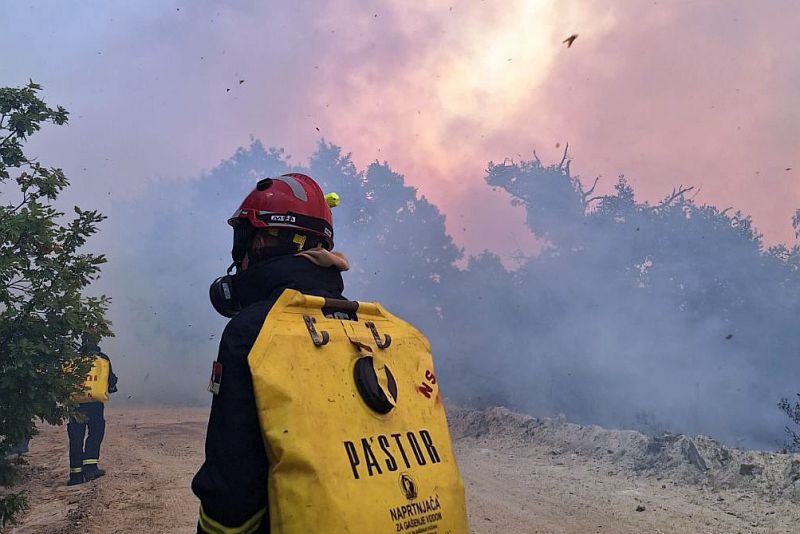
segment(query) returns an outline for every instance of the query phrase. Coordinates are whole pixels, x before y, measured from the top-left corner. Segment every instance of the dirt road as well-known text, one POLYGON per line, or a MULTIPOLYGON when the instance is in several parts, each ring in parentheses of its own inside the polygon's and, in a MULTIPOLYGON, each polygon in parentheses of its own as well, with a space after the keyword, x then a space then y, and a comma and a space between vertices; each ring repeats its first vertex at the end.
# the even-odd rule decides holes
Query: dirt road
MULTIPOLYGON (((556 533, 787 533, 800 531, 800 511, 797 504, 784 499, 771 502, 747 492, 706 488, 663 479, 635 476, 611 462, 601 462, 581 454, 564 452, 495 433, 482 437, 460 437, 454 442, 465 482, 472 533, 556 533)), ((188 486, 201 461, 207 409, 113 409, 107 410, 107 436, 100 461, 109 473, 95 482, 66 488, 67 466, 66 434, 63 428, 47 427, 32 441, 26 485, 33 507, 10 532, 20 534, 96 534, 146 532, 169 533, 193 533, 197 504, 188 486)))

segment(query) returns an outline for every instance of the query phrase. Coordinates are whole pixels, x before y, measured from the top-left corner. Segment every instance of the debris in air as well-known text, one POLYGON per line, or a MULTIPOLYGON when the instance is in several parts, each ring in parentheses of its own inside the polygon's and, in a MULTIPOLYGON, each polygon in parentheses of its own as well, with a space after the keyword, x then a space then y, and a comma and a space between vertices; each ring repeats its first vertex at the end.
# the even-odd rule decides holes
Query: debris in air
POLYGON ((579 35, 577 34, 573 34, 566 39, 562 42, 567 44, 567 48, 570 48, 579 35))

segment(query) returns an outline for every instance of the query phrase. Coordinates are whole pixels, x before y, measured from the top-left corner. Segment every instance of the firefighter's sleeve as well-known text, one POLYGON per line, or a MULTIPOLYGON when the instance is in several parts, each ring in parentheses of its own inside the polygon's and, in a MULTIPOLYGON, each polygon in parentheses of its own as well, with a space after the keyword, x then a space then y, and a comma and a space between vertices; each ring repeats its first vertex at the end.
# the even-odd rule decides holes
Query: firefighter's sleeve
POLYGON ((118 391, 117 388, 118 377, 113 373, 113 367, 109 363, 109 385, 108 389, 109 393, 115 393, 118 391))
POLYGON ((258 333, 263 317, 256 327, 241 314, 230 322, 221 339, 218 360, 222 367, 219 393, 213 397, 205 444, 205 461, 192 482, 193 491, 200 501, 198 533, 231 534, 261 532, 261 522, 268 526, 267 509, 267 461, 258 419, 252 382, 247 357, 258 333))

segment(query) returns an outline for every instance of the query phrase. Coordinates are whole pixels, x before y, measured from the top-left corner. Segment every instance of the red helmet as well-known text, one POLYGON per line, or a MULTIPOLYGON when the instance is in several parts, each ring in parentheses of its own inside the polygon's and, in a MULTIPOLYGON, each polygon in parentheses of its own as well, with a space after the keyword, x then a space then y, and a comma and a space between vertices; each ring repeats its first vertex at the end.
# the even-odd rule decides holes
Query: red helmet
POLYGON ((234 229, 234 262, 238 264, 244 254, 244 245, 255 229, 269 228, 294 230, 310 236, 315 236, 326 249, 332 249, 334 245, 331 209, 326 198, 318 184, 309 176, 298 173, 289 173, 281 176, 262 179, 257 184, 255 189, 247 196, 228 222, 234 229))
POLYGON ((236 227, 246 221, 254 228, 288 228, 319 237, 326 249, 333 249, 333 232, 331 211, 325 196, 317 183, 309 176, 298 173, 290 173, 281 176, 262 179, 228 221, 231 226, 236 227))

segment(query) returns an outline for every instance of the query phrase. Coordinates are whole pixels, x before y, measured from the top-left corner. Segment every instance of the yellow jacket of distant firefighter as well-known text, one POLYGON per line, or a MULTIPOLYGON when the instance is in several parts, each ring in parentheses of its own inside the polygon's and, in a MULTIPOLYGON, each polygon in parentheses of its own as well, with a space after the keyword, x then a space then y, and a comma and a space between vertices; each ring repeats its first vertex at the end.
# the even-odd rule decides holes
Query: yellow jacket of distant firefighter
POLYGON ((89 373, 84 384, 85 394, 72 399, 79 403, 100 402, 104 403, 108 401, 109 395, 109 378, 111 370, 111 364, 107 359, 97 356, 89 373))
POLYGON ((468 532, 462 480, 455 461, 429 345, 425 337, 410 325, 388 313, 380 304, 330 300, 286 290, 270 311, 249 357, 258 413, 269 461, 268 494, 271 534, 302 534, 313 532, 381 534, 423 532, 427 534, 464 534, 468 532), (337 309, 355 312, 357 320, 338 319, 337 309))

